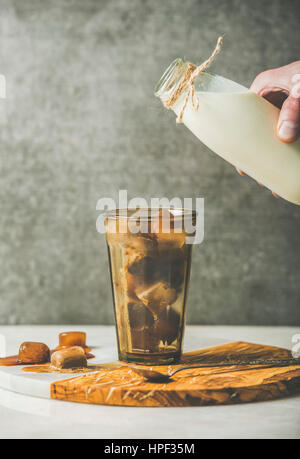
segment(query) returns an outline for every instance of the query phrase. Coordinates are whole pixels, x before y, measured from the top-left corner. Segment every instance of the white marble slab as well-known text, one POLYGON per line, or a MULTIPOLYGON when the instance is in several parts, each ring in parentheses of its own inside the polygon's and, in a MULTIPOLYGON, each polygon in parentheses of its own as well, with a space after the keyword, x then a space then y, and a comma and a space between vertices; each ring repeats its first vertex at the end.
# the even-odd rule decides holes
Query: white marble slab
MULTIPOLYGON (((181 438, 300 438, 300 396, 266 402, 225 406, 181 408, 137 408, 79 404, 34 397, 15 392, 0 389, 0 438, 107 438, 111 439, 160 438, 176 439, 181 438)), ((291 327, 255 327, 193 326, 186 329, 185 350, 197 349, 232 341, 242 340, 290 348, 293 335, 300 332, 299 328, 291 327)), ((115 335, 113 327, 84 326, 80 327, 51 326, 43 327, 12 327, 0 327, 0 332, 6 336, 7 344, 7 354, 15 353, 21 341, 29 340, 44 341, 51 347, 56 347, 58 333, 65 330, 80 329, 87 331, 89 345, 98 346, 99 358, 106 362, 116 359, 115 335)))
MULTIPOLYGON (((51 373, 47 374, 27 373, 23 371, 23 366, 4 367, 0 366, 0 388, 14 392, 35 397, 50 398, 50 387, 51 383, 60 380, 71 378, 80 375, 75 373, 71 374, 56 374, 51 373)), ((16 340, 13 336, 13 343, 11 342, 10 329, 8 333, 1 333, 0 338, 5 343, 6 355, 12 355, 17 354, 18 348, 21 342, 26 340, 35 341, 40 341, 44 342, 52 348, 55 348, 58 343, 58 334, 62 331, 67 331, 71 327, 53 327, 53 336, 48 333, 42 337, 36 337, 37 333, 32 337, 32 327, 30 327, 29 333, 31 337, 28 337, 28 331, 25 326, 23 336, 26 336, 27 338, 20 337, 20 341, 16 344, 16 340)), ((96 357, 88 363, 106 363, 117 359, 116 348, 112 345, 107 345, 104 347, 94 345, 92 352, 96 357)), ((95 332, 88 335, 88 339, 96 339, 95 332)), ((21 326, 18 330, 21 336, 21 326)), ((87 345, 90 345, 89 340, 87 345)))

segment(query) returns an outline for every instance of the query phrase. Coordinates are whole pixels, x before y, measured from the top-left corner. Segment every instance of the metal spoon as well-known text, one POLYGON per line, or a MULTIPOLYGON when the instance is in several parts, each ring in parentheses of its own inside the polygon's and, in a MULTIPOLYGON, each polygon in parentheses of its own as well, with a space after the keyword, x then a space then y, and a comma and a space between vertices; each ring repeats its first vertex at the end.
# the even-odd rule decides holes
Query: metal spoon
MULTIPOLYGON (((146 369, 135 366, 130 366, 131 369, 136 373, 144 377, 144 379, 150 382, 170 382, 172 377, 177 373, 186 369, 201 368, 227 367, 234 366, 253 366, 253 368, 249 368, 235 369, 231 372, 238 371, 260 369, 266 368, 279 367, 294 365, 300 365, 300 359, 289 359, 287 360, 261 360, 247 361, 231 362, 227 362, 204 364, 192 365, 178 368, 167 374, 159 372, 155 370, 151 369, 146 369)), ((219 374, 223 372, 218 372, 219 374)))

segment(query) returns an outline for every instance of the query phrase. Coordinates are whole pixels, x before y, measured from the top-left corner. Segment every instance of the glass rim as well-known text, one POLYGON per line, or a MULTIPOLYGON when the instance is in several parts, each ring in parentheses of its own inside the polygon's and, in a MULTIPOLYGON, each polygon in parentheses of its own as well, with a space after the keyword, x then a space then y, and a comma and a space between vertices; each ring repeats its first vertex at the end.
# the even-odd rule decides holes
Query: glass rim
MULTIPOLYGON (((148 221, 154 219, 156 219, 160 217, 159 213, 162 211, 168 211, 172 219, 177 220, 184 218, 184 219, 188 218, 193 219, 197 217, 197 213, 195 210, 191 209, 167 207, 146 207, 142 208, 119 208, 105 212, 103 216, 109 220, 129 219, 133 217, 143 221, 148 221)), ((164 216, 161 217, 164 218, 164 216)))
MULTIPOLYGON (((179 57, 172 61, 163 74, 155 86, 154 91, 155 96, 164 99, 173 92, 180 82, 183 77, 188 66, 190 62, 186 60, 179 57)), ((205 69, 197 78, 204 74, 206 77, 213 78, 218 77, 214 73, 208 72, 205 69)))
POLYGON ((160 97, 167 89, 168 88, 169 90, 173 89, 174 85, 175 85, 179 75, 183 73, 184 71, 185 64, 188 64, 181 58, 176 58, 167 68, 159 80, 154 89, 154 92, 155 96, 160 97), (174 76, 175 70, 177 70, 177 74, 175 75, 174 76))

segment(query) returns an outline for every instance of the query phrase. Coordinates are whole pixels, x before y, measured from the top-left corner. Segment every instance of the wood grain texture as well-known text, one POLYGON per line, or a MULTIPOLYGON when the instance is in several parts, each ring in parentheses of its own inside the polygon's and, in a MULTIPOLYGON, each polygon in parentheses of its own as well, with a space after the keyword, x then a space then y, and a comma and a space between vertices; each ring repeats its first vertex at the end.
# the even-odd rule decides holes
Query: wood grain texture
MULTIPOLYGON (((162 384, 145 382, 142 377, 134 373, 129 366, 124 366, 117 369, 108 369, 53 383, 51 387, 51 398, 69 401, 109 405, 163 407, 194 406, 228 404, 270 400, 294 394, 300 391, 300 366, 279 367, 260 369, 252 369, 246 366, 240 367, 235 366, 219 368, 191 369, 178 373, 173 377, 171 382, 162 384)), ((280 348, 243 342, 235 342, 184 354, 180 365, 160 366, 155 367, 158 371, 167 372, 180 366, 188 364, 222 362, 226 360, 282 359, 291 358, 290 351, 280 348)))

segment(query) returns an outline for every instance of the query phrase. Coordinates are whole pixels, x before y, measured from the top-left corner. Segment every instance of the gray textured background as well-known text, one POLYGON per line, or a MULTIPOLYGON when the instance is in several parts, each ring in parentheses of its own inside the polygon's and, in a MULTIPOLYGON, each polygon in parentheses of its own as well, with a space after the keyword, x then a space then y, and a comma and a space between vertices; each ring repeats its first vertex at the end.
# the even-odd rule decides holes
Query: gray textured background
POLYGON ((173 113, 167 112, 153 96, 153 87, 165 68, 175 57, 182 56, 199 63, 210 54, 220 33, 226 33, 223 49, 212 70, 248 86, 259 71, 285 64, 300 58, 299 0, 211 1, 198 0, 0 0, 0 72, 7 78, 7 100, 0 100, 1 207, 0 234, 0 324, 35 323, 113 323, 113 314, 105 240, 95 229, 97 200, 103 196, 116 197, 119 189, 128 189, 129 197, 206 197, 205 242, 194 250, 188 317, 190 323, 209 324, 300 324, 300 256, 299 207, 274 198, 252 180, 238 176, 234 169, 207 149, 183 126, 176 126, 173 113))

